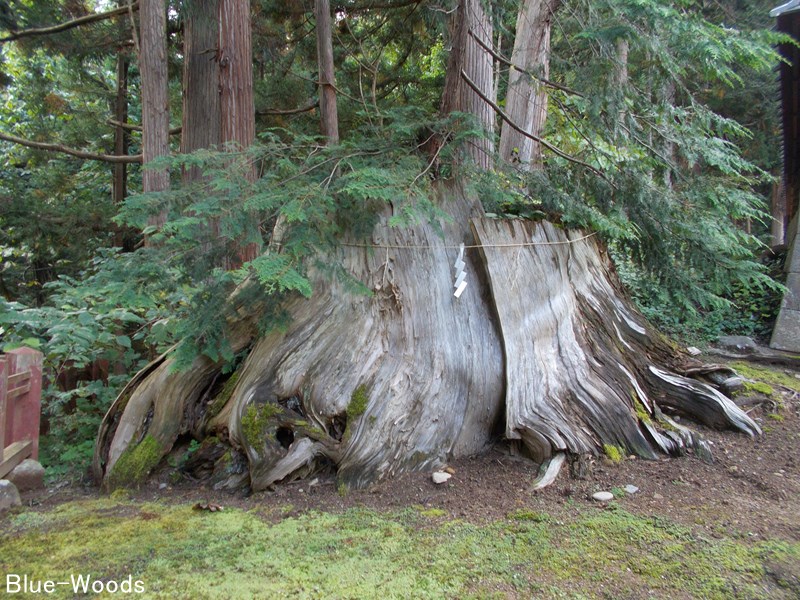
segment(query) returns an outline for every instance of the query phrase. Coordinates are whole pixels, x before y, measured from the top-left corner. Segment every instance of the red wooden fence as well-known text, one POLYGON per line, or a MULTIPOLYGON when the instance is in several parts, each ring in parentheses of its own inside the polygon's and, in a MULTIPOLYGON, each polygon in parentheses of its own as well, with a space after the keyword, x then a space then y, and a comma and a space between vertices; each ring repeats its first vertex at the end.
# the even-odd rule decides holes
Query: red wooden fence
POLYGON ((26 458, 38 458, 39 429, 41 404, 42 366, 42 353, 29 348, 18 348, 0 356, 0 478, 4 477, 16 466, 26 458))

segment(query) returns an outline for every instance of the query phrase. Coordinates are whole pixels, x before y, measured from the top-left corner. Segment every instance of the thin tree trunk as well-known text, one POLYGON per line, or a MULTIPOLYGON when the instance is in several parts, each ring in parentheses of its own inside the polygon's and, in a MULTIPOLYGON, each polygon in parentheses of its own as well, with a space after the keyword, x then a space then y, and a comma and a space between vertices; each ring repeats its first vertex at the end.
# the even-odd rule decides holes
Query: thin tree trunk
MULTIPOLYGON (((624 93, 624 91, 628 84, 629 78, 628 62, 629 50, 629 41, 625 38, 621 37, 616 40, 617 64, 617 69, 615 75, 615 82, 618 89, 624 93)), ((618 113, 618 127, 624 127, 625 123, 626 112, 623 103, 618 113)))
POLYGON ((451 32, 451 48, 442 100, 441 112, 446 115, 458 111, 472 115, 483 134, 470 140, 467 147, 466 154, 479 168, 487 170, 492 168, 494 159, 494 140, 496 121, 494 110, 469 86, 462 79, 461 74, 462 70, 476 85, 487 98, 495 98, 492 56, 474 40, 473 35, 491 47, 493 40, 493 25, 480 0, 460 0, 452 21, 451 32))
POLYGON ((332 43, 331 17, 329 0, 315 0, 315 10, 319 80, 319 97, 322 135, 326 138, 328 144, 336 144, 339 140, 338 118, 332 43))
MULTIPOLYGON (((124 46, 131 28, 126 20, 120 20, 117 26, 120 44, 117 54, 116 77, 116 93, 113 103, 112 111, 116 123, 114 133, 114 154, 118 156, 128 155, 129 150, 130 134, 126 126, 128 119, 128 82, 130 62, 129 49, 124 46)), ((115 206, 121 206, 127 197, 128 171, 126 163, 117 163, 113 165, 112 196, 115 206)), ((133 249, 132 239, 129 228, 117 225, 114 228, 114 245, 129 250, 133 249)), ((125 0, 118 0, 119 9, 127 7, 125 0)))
MULTIPOLYGON (((140 58, 143 137, 143 192, 161 192, 169 189, 169 171, 163 168, 154 169, 147 166, 155 159, 169 154, 169 126, 166 7, 163 0, 142 0, 140 7, 140 58)), ((151 217, 150 224, 159 227, 166 222, 168 212, 164 210, 158 215, 151 217)))
POLYGON ((786 199, 783 182, 773 182, 771 198, 771 228, 772 246, 778 246, 785 243, 786 199))
MULTIPOLYGON (((117 56, 117 91, 114 103, 114 109, 115 121, 121 124, 126 123, 128 118, 128 77, 129 63, 127 55, 122 49, 117 56)), ((118 163, 113 166, 114 172, 112 188, 114 204, 119 206, 124 203, 127 193, 127 163, 118 163)), ((129 134, 122 125, 117 125, 115 131, 114 155, 121 156, 128 154, 129 140, 129 134)))
MULTIPOLYGON (((530 72, 538 74, 545 79, 549 78, 550 41, 551 21, 554 13, 561 4, 561 0, 525 0, 521 6, 517 20, 517 28, 511 62, 530 72)), ((506 112, 512 121, 537 138, 542 136, 547 115, 547 91, 544 84, 525 73, 511 69, 506 100, 506 112)), ((506 162, 520 165, 524 169, 541 167, 542 151, 540 144, 504 123, 501 131, 500 146, 500 156, 506 162)))

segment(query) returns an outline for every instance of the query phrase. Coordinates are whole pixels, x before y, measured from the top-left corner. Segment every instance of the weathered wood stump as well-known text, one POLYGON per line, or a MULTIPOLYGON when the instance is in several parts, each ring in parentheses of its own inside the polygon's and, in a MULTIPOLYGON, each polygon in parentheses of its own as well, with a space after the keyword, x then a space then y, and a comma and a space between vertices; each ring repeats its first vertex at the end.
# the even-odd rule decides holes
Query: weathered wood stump
POLYGON ((96 476, 108 486, 127 485, 145 476, 183 435, 205 440, 209 451, 204 471, 218 487, 263 489, 279 481, 305 475, 321 465, 332 465, 345 485, 358 487, 402 471, 432 469, 455 457, 481 452, 501 434, 521 441, 533 459, 543 464, 539 486, 552 481, 566 457, 614 451, 653 459, 660 453, 679 454, 692 445, 707 455, 703 441, 663 413, 674 410, 716 427, 733 427, 755 436, 760 428, 717 389, 681 375, 689 361, 651 328, 628 300, 597 237, 544 222, 486 219, 478 202, 452 190, 442 194, 441 208, 453 218, 441 223, 424 223, 401 229, 378 225, 369 241, 345 240, 334 259, 371 289, 372 295, 353 295, 344 284, 321 273, 313 274, 315 289, 312 299, 292 298, 285 306, 293 320, 287 329, 254 339, 253 315, 239 305, 229 318, 233 348, 250 348, 248 358, 232 376, 221 376, 220 366, 200 357, 189 371, 173 372, 165 355, 134 378, 108 413, 99 432, 94 466, 96 476), (467 285, 460 297, 454 297, 454 264, 461 242, 467 246, 464 260, 467 285))

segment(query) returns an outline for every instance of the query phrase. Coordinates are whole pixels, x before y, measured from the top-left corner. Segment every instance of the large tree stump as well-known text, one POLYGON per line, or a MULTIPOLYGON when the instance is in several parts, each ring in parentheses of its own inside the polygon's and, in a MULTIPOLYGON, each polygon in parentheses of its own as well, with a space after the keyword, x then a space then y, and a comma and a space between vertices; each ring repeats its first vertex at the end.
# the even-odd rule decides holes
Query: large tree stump
POLYGON ((440 224, 426 223, 403 229, 387 227, 387 214, 368 242, 344 241, 336 258, 344 268, 368 286, 373 295, 353 295, 339 280, 316 272, 313 298, 292 298, 286 305, 292 324, 252 342, 247 307, 238 306, 230 323, 235 348, 251 346, 247 359, 232 377, 220 375, 220 366, 200 357, 189 371, 172 373, 166 356, 134 378, 107 415, 98 437, 94 473, 112 487, 140 479, 163 458, 178 438, 190 435, 215 447, 205 471, 219 487, 263 489, 279 481, 308 474, 322 464, 333 465, 341 482, 355 488, 405 470, 433 469, 453 458, 481 452, 503 432, 508 439, 521 439, 533 458, 543 464, 540 486, 551 482, 567 455, 599 454, 612 448, 646 458, 681 453, 689 445, 707 452, 700 439, 662 412, 676 410, 711 425, 734 427, 754 436, 760 428, 719 391, 680 375, 684 358, 649 327, 627 299, 598 238, 543 222, 485 220, 478 202, 457 190, 443 193, 440 207, 453 218, 440 224), (460 243, 465 243, 466 289, 454 297, 454 265, 460 243))

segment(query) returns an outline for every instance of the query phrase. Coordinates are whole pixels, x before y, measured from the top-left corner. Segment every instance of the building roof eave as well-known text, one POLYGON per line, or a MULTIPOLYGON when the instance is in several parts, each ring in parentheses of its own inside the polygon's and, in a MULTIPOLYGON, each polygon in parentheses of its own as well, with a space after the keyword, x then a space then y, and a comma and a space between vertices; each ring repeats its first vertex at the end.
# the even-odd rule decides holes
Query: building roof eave
POLYGON ((800 0, 791 0, 777 7, 770 11, 770 17, 777 17, 788 13, 800 11, 800 0))

